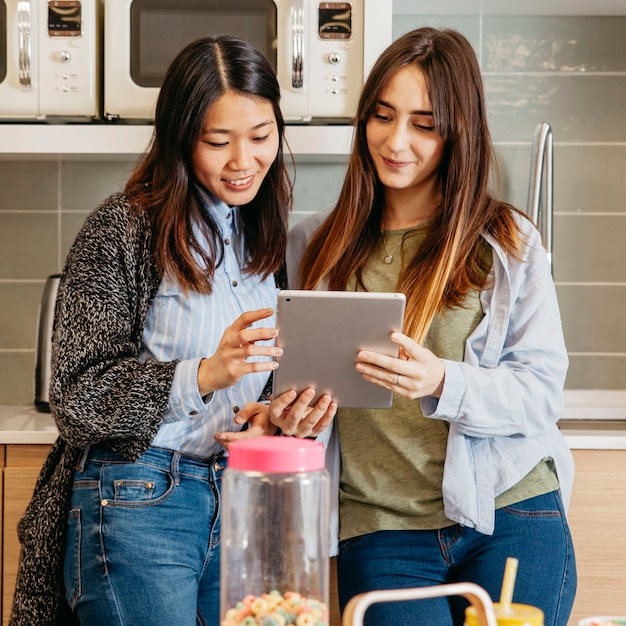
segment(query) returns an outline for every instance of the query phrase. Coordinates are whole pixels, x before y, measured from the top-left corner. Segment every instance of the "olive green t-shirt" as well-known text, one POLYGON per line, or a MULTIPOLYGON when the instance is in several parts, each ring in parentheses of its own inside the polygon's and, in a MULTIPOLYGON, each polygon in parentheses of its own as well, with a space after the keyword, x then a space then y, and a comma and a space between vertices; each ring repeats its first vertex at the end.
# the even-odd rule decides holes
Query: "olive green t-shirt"
MULTIPOLYGON (((340 540, 380 530, 421 530, 442 528, 454 523, 445 516, 442 495, 442 483, 449 424, 442 420, 424 418, 419 400, 408 400, 395 394, 391 409, 339 409, 336 419, 340 438, 341 458, 340 507, 340 540)), ((414 228, 384 232, 385 242, 374 253, 362 276, 367 291, 395 292, 402 260, 412 257, 424 238, 429 226, 428 222, 414 228), (391 264, 384 261, 385 256, 394 256, 391 264)), ((483 317, 478 291, 471 291, 462 307, 446 310, 434 320, 422 345, 441 358, 463 361, 465 342, 483 317)), ((559 485, 547 459, 540 463, 519 483, 496 499, 496 508, 556 489, 559 485)), ((484 253, 490 261, 492 253, 491 247, 484 241, 484 253)), ((348 291, 357 289, 354 277, 348 284, 348 291)))

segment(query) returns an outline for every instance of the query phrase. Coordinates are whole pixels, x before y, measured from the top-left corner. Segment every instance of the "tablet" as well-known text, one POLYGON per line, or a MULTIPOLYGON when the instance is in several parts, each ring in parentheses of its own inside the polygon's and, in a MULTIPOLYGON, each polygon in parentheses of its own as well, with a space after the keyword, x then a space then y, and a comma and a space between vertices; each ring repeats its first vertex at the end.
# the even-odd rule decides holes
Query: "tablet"
POLYGON ((277 396, 293 388, 299 393, 311 385, 317 392, 315 401, 324 393, 330 394, 338 403, 338 407, 367 408, 389 408, 393 401, 393 391, 365 381, 355 367, 358 350, 370 350, 397 357, 399 348, 389 339, 392 331, 402 331, 405 303, 405 295, 400 293, 282 290, 278 293, 277 324, 279 331, 276 344, 283 348, 283 355, 278 358, 279 366, 273 373, 273 397, 277 396))

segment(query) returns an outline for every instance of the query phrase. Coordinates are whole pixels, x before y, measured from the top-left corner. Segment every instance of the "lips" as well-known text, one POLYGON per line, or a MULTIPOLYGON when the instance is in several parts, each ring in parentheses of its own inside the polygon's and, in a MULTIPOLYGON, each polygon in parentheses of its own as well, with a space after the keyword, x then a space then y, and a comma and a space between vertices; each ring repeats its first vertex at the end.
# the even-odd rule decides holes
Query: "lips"
POLYGON ((383 161, 387 166, 398 169, 406 166, 410 164, 411 163, 407 162, 398 161, 384 157, 381 154, 381 157, 383 161))
POLYGON ((254 178, 252 175, 244 178, 234 179, 233 180, 223 179, 223 182, 229 187, 236 190, 246 190, 252 185, 254 178))

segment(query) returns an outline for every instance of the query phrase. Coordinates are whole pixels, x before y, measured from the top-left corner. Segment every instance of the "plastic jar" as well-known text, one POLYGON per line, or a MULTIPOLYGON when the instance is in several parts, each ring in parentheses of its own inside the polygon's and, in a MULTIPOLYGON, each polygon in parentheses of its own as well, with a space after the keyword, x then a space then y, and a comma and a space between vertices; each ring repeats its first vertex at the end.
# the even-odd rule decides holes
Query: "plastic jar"
POLYGON ((311 440, 277 436, 236 441, 229 445, 228 463, 222 478, 221 564, 220 614, 222 626, 261 624, 265 626, 327 626, 329 622, 328 610, 329 586, 329 478, 324 466, 324 449, 321 444, 311 440))
MULTIPOLYGON (((498 626, 544 626, 544 614, 542 610, 537 607, 529 605, 512 603, 509 611, 504 610, 502 606, 498 603, 494 603, 493 607, 498 626)), ((465 626, 479 626, 476 607, 470 605, 465 612, 465 626)))

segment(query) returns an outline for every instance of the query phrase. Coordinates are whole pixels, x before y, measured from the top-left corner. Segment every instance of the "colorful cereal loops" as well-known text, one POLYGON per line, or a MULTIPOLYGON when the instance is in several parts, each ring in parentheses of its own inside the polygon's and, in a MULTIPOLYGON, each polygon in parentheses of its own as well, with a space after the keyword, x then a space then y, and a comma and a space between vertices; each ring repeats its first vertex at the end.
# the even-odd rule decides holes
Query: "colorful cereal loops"
POLYGON ((228 609, 221 622, 221 626, 328 626, 328 609, 325 603, 318 600, 307 598, 295 592, 288 591, 282 596, 276 589, 260 596, 247 595, 232 608, 228 609))

